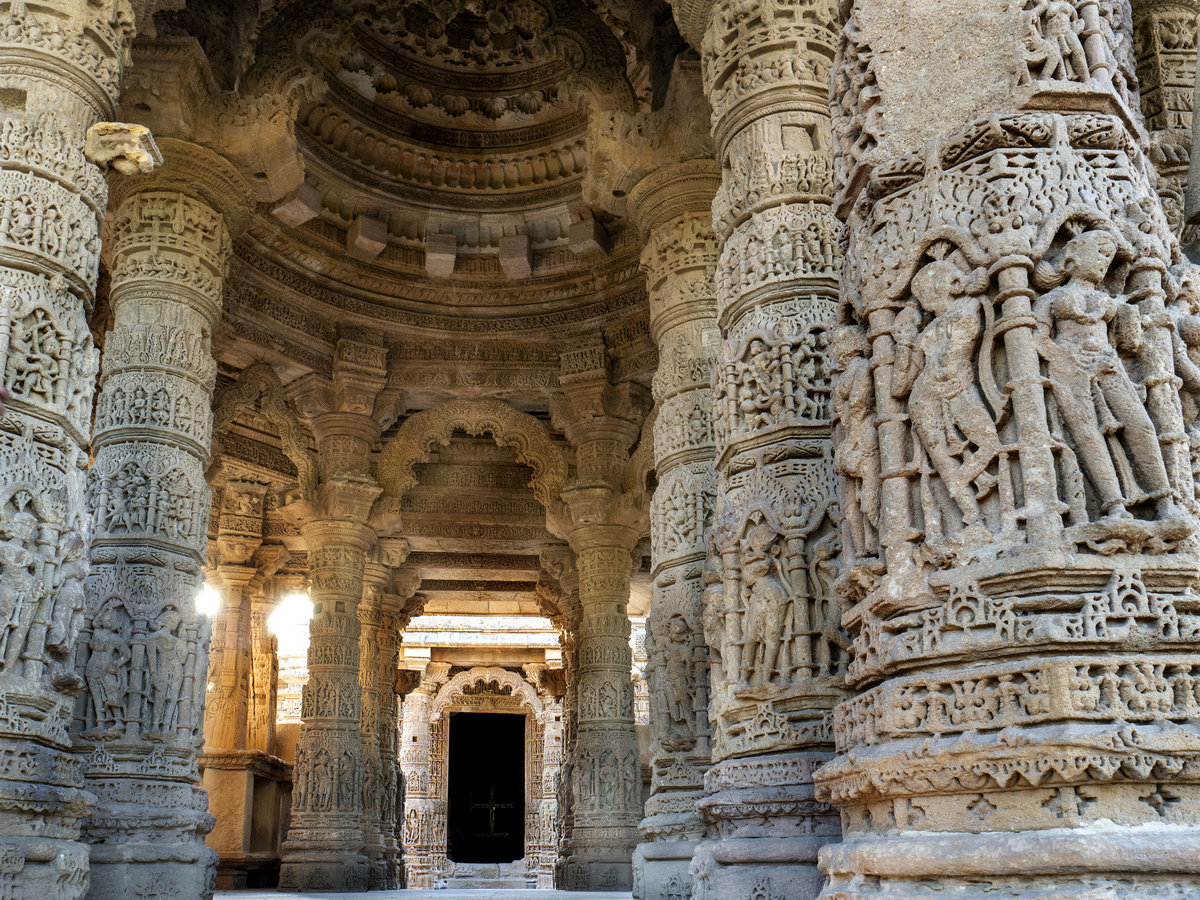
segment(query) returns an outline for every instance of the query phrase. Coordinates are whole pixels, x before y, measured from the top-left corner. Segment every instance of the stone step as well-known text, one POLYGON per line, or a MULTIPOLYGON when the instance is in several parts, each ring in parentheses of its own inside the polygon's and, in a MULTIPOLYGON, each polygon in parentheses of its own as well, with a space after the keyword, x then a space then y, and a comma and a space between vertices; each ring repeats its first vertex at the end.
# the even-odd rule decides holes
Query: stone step
POLYGON ((447 889, 467 890, 472 889, 490 889, 511 890, 524 889, 528 886, 523 878, 454 877, 447 879, 447 889))

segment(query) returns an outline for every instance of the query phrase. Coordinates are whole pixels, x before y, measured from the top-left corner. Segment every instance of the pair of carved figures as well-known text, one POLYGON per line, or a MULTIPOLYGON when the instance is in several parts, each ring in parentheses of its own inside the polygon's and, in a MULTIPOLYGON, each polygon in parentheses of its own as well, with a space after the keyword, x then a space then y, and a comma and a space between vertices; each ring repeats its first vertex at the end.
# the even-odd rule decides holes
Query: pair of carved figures
POLYGON ((360 805, 363 793, 363 773, 351 750, 319 746, 314 749, 300 747, 297 752, 296 772, 301 775, 296 787, 295 808, 308 811, 348 810, 360 805), (307 757, 311 754, 312 764, 307 766, 307 757))
POLYGON ((151 621, 133 620, 121 601, 114 598, 103 605, 93 619, 84 673, 91 706, 89 719, 92 729, 84 736, 117 737, 125 732, 134 714, 130 700, 135 696, 149 702, 140 704, 139 725, 145 737, 162 739, 177 728, 191 726, 180 715, 180 705, 187 702, 196 710, 202 708, 206 679, 193 673, 198 637, 185 621, 178 608, 168 601, 151 621), (145 672, 134 672, 135 655, 145 672), (189 680, 192 684, 192 694, 187 695, 189 680))
MULTIPOLYGON (((1147 390, 1172 363, 1162 358, 1152 334, 1154 322, 1112 284, 1120 280, 1122 239, 1101 227, 1077 231, 1037 266, 1032 281, 1043 291, 1032 306, 1038 372, 1023 372, 1001 351, 986 271, 968 266, 962 253, 947 243, 929 248, 933 257, 911 278, 910 301, 895 315, 890 379, 872 371, 864 328, 850 326, 837 334, 839 379, 834 400, 841 433, 837 467, 848 483, 847 528, 857 557, 876 556, 880 509, 880 468, 875 391, 905 404, 913 436, 913 477, 920 481, 927 537, 978 529, 997 535, 1015 529, 1013 461, 1021 449, 1010 428, 1011 386, 1000 389, 1003 380, 1044 377, 1048 429, 1057 451, 1064 509, 1071 524, 1142 517, 1166 524, 1163 533, 1177 536, 1190 532, 1190 520, 1177 504, 1156 426, 1147 409, 1147 390)), ((1175 364, 1185 382, 1186 401, 1195 405, 1200 378, 1193 361, 1200 333, 1194 318, 1200 307, 1190 270, 1176 273, 1173 305, 1175 364)))
POLYGON ((586 748, 580 757, 581 775, 579 802, 584 808, 602 810, 635 809, 639 803, 640 785, 640 766, 635 748, 630 749, 622 756, 616 750, 586 748))
POLYGON ((62 560, 54 565, 58 549, 44 541, 39 517, 32 512, 32 494, 17 490, 8 504, 10 509, 0 516, 0 665, 5 673, 22 674, 21 661, 32 656, 41 657, 43 647, 57 658, 55 667, 59 672, 77 634, 84 607, 82 582, 87 573, 84 543, 78 532, 69 532, 61 537, 62 560), (36 623, 43 626, 44 642, 30 643, 30 633, 36 623))
POLYGON ((1024 7, 1025 29, 1022 41, 1027 72, 1021 81, 1057 81, 1086 82, 1091 79, 1093 70, 1103 68, 1108 72, 1116 89, 1127 98, 1136 83, 1136 69, 1129 4, 1105 0, 1085 4, 1074 0, 1026 0, 1024 7), (1086 36, 1094 31, 1104 37, 1097 45, 1101 59, 1089 59, 1086 36))

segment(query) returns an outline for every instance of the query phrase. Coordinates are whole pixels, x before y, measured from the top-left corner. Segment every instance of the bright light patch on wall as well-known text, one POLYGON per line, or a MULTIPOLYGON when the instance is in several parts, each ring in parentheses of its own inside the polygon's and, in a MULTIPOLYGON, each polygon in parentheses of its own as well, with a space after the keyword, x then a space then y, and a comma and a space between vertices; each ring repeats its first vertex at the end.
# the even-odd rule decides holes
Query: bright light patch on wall
POLYGON ((290 656, 305 654, 309 643, 309 622, 313 614, 313 605, 306 592, 297 592, 286 595, 268 619, 267 624, 268 631, 278 638, 278 651, 280 659, 290 656))
POLYGON ((286 595, 268 619, 267 625, 270 632, 277 635, 285 630, 301 626, 306 628, 313 614, 313 605, 307 594, 302 592, 297 592, 286 595))
POLYGON ((196 595, 195 602, 196 610, 202 614, 210 617, 214 616, 219 611, 221 604, 221 597, 218 591, 210 585, 205 584, 196 595))

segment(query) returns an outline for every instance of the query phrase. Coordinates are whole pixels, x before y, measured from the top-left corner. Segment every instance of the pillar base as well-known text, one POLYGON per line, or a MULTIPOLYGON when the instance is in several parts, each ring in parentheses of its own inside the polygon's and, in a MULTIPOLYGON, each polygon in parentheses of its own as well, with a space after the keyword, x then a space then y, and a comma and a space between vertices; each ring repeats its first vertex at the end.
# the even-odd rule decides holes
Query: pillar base
POLYGON ((182 898, 211 897, 216 887, 217 854, 202 844, 163 847, 152 842, 112 846, 92 845, 90 857, 90 886, 85 900, 125 900, 143 897, 182 898))
POLYGON ((817 867, 817 853, 828 838, 794 838, 752 838, 706 841, 698 845, 691 867, 694 889, 693 900, 721 900, 732 897, 768 897, 772 900, 813 900, 820 894, 825 879, 817 867))
POLYGON ((87 900, 126 900, 139 897, 186 898, 210 896, 214 889, 219 855, 203 843, 215 820, 207 810, 208 794, 197 785, 168 780, 150 781, 121 773, 106 777, 96 775, 88 781, 97 798, 96 808, 85 824, 83 836, 90 846, 90 887, 86 895, 87 900))
POLYGON ((662 841, 639 844, 633 853, 633 895, 636 900, 677 900, 682 897, 689 897, 692 890, 690 867, 694 853, 700 845, 700 841, 662 841))
POLYGON ((1128 900, 1164 900, 1200 896, 1200 826, 1091 826, 1075 829, 1053 829, 1020 833, 937 833, 898 835, 855 839, 821 849, 820 869, 830 877, 822 900, 866 900, 933 891, 953 896, 958 900, 989 900, 998 893, 1013 900, 1043 900, 1071 896, 1113 896, 1128 900))
POLYGON ((313 851, 304 853, 303 861, 284 860, 281 866, 278 891, 330 891, 363 892, 368 890, 368 865, 365 856, 334 852, 313 851))
POLYGON ((631 891, 633 884, 632 860, 629 854, 579 852, 569 857, 565 865, 565 870, 567 883, 564 889, 578 891, 609 891, 616 892, 631 891))

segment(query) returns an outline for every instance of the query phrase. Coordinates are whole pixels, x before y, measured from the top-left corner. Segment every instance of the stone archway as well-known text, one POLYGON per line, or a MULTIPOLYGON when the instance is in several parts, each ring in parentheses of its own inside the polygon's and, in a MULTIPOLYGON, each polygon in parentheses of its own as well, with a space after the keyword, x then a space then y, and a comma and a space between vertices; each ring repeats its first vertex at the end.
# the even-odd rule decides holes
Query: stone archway
POLYGON ((549 512, 560 500, 567 475, 566 463, 560 448, 551 440, 548 430, 537 419, 498 400, 476 400, 454 399, 414 415, 405 421, 380 455, 378 480, 387 496, 398 497, 416 484, 415 465, 428 460, 434 445, 447 443, 454 432, 462 431, 475 437, 490 433, 499 446, 514 449, 517 461, 532 467, 534 474, 531 485, 538 500, 549 512))
POLYGON ((538 691, 517 673, 494 667, 476 667, 457 673, 439 688, 434 697, 418 690, 404 699, 405 734, 425 752, 403 752, 400 757, 406 788, 403 839, 409 889, 442 886, 455 874, 456 864, 447 857, 449 718, 454 712, 523 712, 526 719, 525 828, 523 867, 527 887, 553 889, 557 847, 557 801, 553 793, 561 757, 561 705, 551 697, 539 697, 538 691), (413 734, 413 720, 419 717, 426 728, 415 729, 424 734, 413 734))

